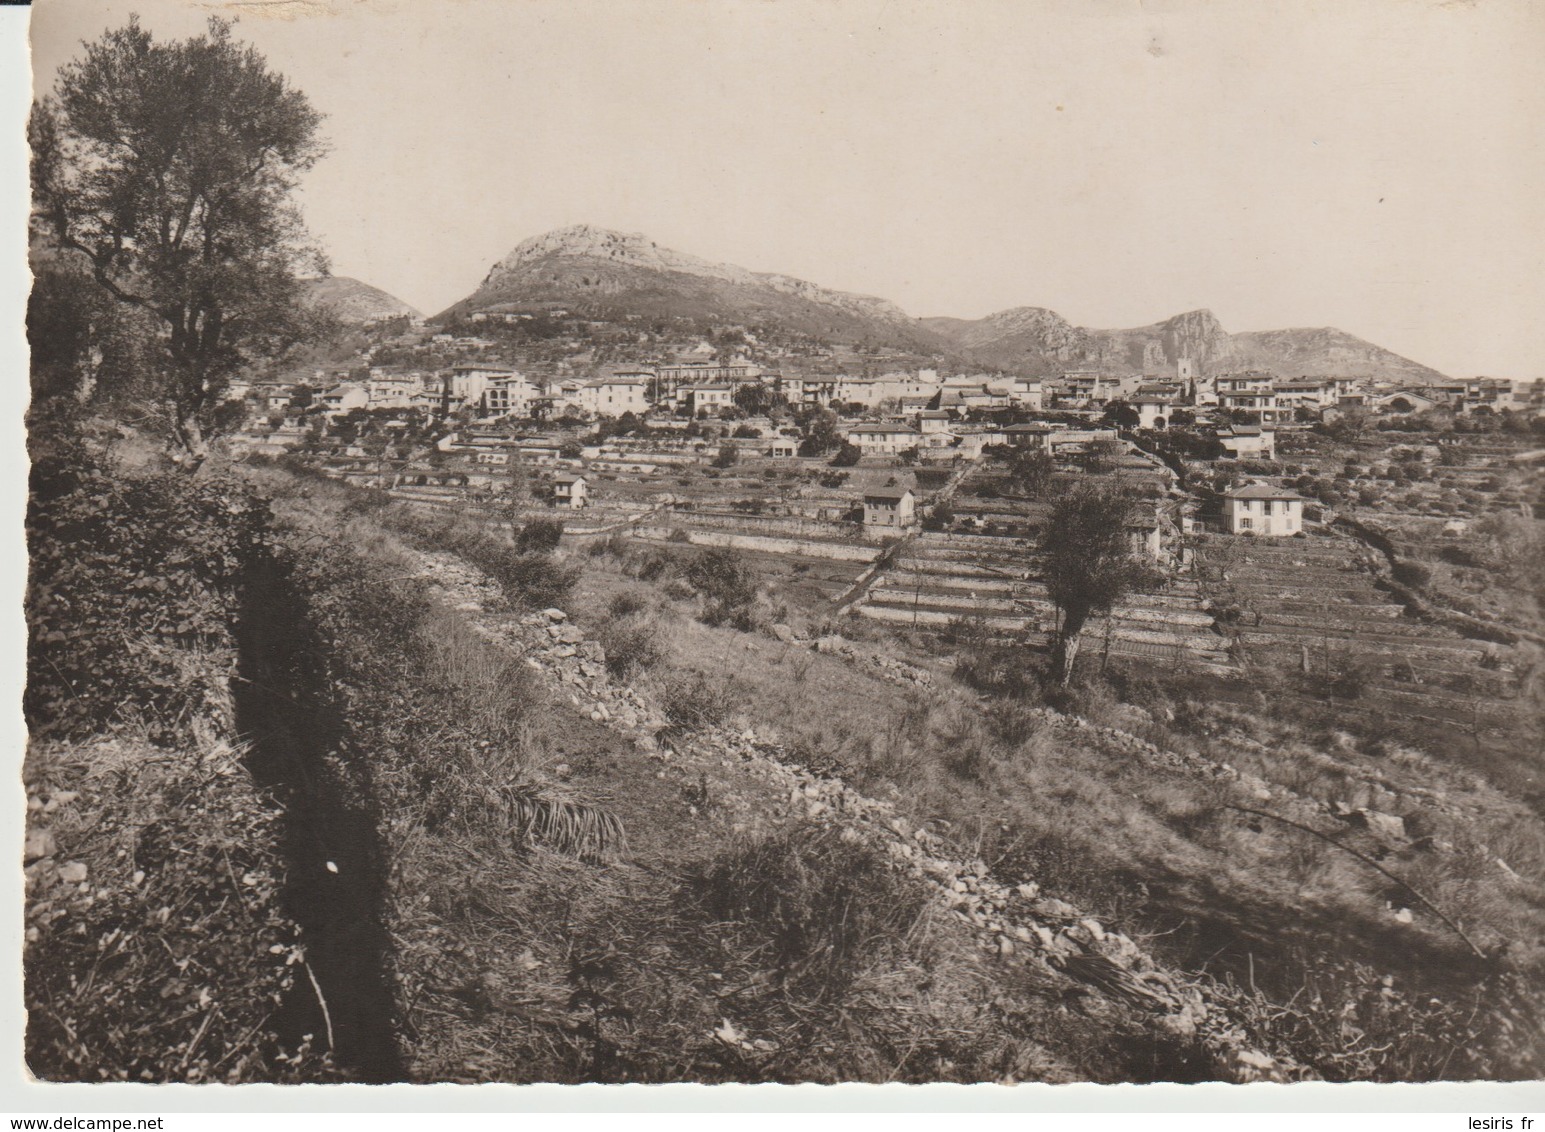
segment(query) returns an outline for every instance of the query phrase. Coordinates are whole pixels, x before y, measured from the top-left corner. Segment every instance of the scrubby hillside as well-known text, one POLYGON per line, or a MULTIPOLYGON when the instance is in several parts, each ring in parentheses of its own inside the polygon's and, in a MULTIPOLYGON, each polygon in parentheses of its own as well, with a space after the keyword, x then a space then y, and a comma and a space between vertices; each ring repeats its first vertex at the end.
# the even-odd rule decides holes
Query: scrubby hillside
MULTIPOLYGON (((71 1079, 93 1068, 150 1079, 404 1079, 418 1081, 1076 1081, 1513 1078, 1538 1075, 1542 844, 1536 817, 1475 775, 1408 748, 1317 732, 1256 705, 1220 706, 1203 688, 1115 671, 1064 700, 1040 701, 1025 655, 961 628, 928 643, 830 619, 732 553, 622 536, 578 541, 539 521, 514 542, 498 514, 417 513, 382 496, 257 465, 214 487, 151 474, 40 484, 58 518, 47 537, 141 562, 148 537, 205 578, 176 597, 108 568, 98 590, 64 558, 40 571, 35 610, 64 590, 205 613, 166 620, 133 651, 185 679, 120 687, 120 701, 164 705, 127 732, 107 704, 72 718, 59 699, 34 700, 34 718, 80 719, 80 727, 33 745, 28 1057, 41 1076, 71 1079), (154 484, 175 521, 141 535, 58 503, 123 496, 146 508, 154 484), (143 1025, 151 957, 169 947, 181 968, 162 1030, 143 1025)), ((51 658, 112 656, 78 640, 51 658)), ((110 643, 109 604, 85 636, 110 643)))
POLYGON ((383 290, 349 277, 335 276, 325 276, 305 281, 306 300, 329 309, 341 322, 350 325, 399 318, 418 318, 421 314, 408 304, 383 290))
POLYGON ((122 467, 103 448, 108 437, 76 434, 35 446, 29 531, 29 675, 25 706, 31 738, 22 776, 27 787, 25 992, 27 1064, 46 1081, 253 1081, 338 1079, 319 1025, 311 1026, 313 962, 284 891, 290 861, 283 813, 253 768, 233 695, 244 572, 266 531, 266 511, 238 482, 216 474, 198 480, 154 466, 122 467))

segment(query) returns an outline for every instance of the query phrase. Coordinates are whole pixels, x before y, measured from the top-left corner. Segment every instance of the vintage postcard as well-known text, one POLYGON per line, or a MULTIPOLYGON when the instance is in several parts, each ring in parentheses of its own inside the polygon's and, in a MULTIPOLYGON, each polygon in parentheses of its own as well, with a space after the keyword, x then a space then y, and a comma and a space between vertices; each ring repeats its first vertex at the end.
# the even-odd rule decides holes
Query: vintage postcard
POLYGON ((1516 1082, 1545 1076, 1545 668, 1545 283, 1544 6, 1387 0, 1348 3, 476 0, 42 0, 32 13, 31 153, 24 980, 26 1070, 41 1082, 474 1084, 1516 1082))

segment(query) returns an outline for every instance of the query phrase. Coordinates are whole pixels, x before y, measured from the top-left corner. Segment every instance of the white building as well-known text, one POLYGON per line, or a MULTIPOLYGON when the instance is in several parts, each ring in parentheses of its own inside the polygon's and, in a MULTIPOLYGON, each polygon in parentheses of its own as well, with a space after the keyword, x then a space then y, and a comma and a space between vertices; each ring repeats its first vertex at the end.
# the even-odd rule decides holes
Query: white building
POLYGON ((646 381, 630 376, 613 375, 586 383, 580 389, 581 406, 585 411, 598 416, 615 418, 627 413, 642 414, 648 410, 646 381))
POLYGON ((488 417, 512 416, 523 419, 530 415, 531 404, 536 392, 533 386, 522 376, 517 374, 507 377, 493 378, 487 382, 481 393, 479 401, 481 415, 488 417))
POLYGON ((712 416, 733 403, 733 387, 728 384, 715 383, 711 384, 689 386, 680 391, 680 401, 689 411, 692 416, 696 417, 705 412, 712 416))
POLYGON ((863 499, 864 526, 897 527, 906 527, 912 524, 915 514, 915 496, 910 489, 903 487, 889 487, 866 491, 863 499))
POLYGON ((508 380, 522 376, 512 368, 491 366, 484 364, 456 365, 444 380, 444 393, 451 409, 467 406, 480 406, 485 392, 492 382, 508 380))
POLYGON ((1235 425, 1221 428, 1216 435, 1226 457, 1238 459, 1252 458, 1275 459, 1275 431, 1255 425, 1235 425))
POLYGON ((1216 380, 1219 407, 1226 412, 1241 411, 1252 414, 1257 422, 1263 424, 1276 423, 1280 414, 1272 374, 1250 372, 1225 375, 1216 380))
POLYGON ((1224 495, 1224 515, 1225 527, 1230 533, 1272 536, 1290 536, 1302 531, 1302 510, 1305 498, 1290 490, 1261 484, 1251 484, 1232 490, 1224 495))
POLYGON ((1129 405, 1138 413, 1139 419, 1138 427, 1142 429, 1150 429, 1162 427, 1167 424, 1175 406, 1175 393, 1169 387, 1155 386, 1144 386, 1129 400, 1129 405))
POLYGON ((921 445, 925 447, 947 447, 954 443, 955 437, 951 427, 954 420, 952 413, 941 410, 924 410, 917 413, 917 418, 921 445))
POLYGON ((356 383, 345 383, 324 391, 317 399, 330 419, 344 415, 356 408, 367 408, 369 404, 369 394, 364 386, 356 383))
POLYGON ((920 445, 922 435, 909 426, 896 424, 862 424, 849 429, 846 440, 858 448, 863 455, 895 455, 920 445))
POLYGON ((588 483, 584 476, 568 473, 558 473, 553 477, 552 488, 552 500, 555 506, 562 508, 579 509, 585 507, 588 496, 588 483))

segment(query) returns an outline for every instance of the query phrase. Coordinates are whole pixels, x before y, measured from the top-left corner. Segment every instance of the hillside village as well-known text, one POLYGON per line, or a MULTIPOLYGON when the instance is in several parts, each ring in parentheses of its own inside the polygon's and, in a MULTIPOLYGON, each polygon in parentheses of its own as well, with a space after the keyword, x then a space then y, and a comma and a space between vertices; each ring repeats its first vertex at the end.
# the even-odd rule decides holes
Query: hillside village
POLYGON ((133 18, 58 76, 64 98, 36 109, 31 360, 24 968, 27 1066, 42 1081, 131 1083, 1202 1082, 1526 1080, 1545 1072, 1545 789, 1539 757, 1545 726, 1545 380, 1454 379, 1335 328, 1229 332, 1205 309, 1126 330, 1077 327, 1048 309, 1022 306, 977 319, 915 318, 890 301, 681 254, 639 235, 574 224, 523 240, 462 299, 430 317, 366 282, 321 274, 285 200, 320 151, 319 113, 216 18, 205 37, 158 45, 133 18), (97 135, 121 113, 143 113, 161 152, 97 135), (197 156, 187 177, 143 164, 197 156))
MULTIPOLYGON (((953 633, 968 625, 999 640, 1051 647, 1060 618, 1035 565, 1035 548, 1056 497, 1082 484, 1112 489, 1137 501, 1126 530, 1131 552, 1156 570, 1154 587, 1125 597, 1105 620, 1102 653, 1248 684, 1258 667, 1293 668, 1309 702, 1330 684, 1367 690, 1346 711, 1400 709, 1470 743, 1510 745, 1519 716, 1509 704, 1534 670, 1505 647, 1521 638, 1504 624, 1518 609, 1465 564, 1475 533, 1533 520, 1545 501, 1534 467, 1545 430, 1545 380, 1443 379, 1417 386, 1366 373, 1312 377, 1209 368, 1189 356, 1151 373, 1074 370, 1043 375, 969 366, 957 355, 812 340, 783 328, 656 321, 646 331, 539 300, 521 304, 506 287, 485 310, 470 301, 429 322, 390 308, 356 328, 365 341, 347 363, 231 387, 248 421, 230 440, 237 458, 277 459, 432 513, 471 509, 514 524, 555 520, 576 546, 619 537, 643 545, 728 548, 752 556, 765 578, 782 578, 797 595, 777 630, 805 642, 835 614, 908 632, 953 633), (1412 620, 1411 580, 1430 581, 1451 614, 1412 620), (1399 562, 1398 545, 1441 551, 1431 564, 1399 562), (1336 585, 1301 586, 1291 574, 1319 569, 1336 585)), ((489 278, 534 254, 593 249, 595 230, 581 227, 526 241, 489 278)), ((739 278, 736 271, 647 246, 648 267, 739 278)), ((935 645, 913 644, 909 659, 924 662, 935 645)))
MULTIPOLYGON (((48 674, 29 685, 29 954, 32 1064, 58 1079, 391 1080, 1396 1080, 1534 1073, 1541 1021, 1524 1004, 1541 963, 1533 907, 1541 882, 1538 556, 1545 381, 1399 380, 1403 359, 1344 376, 1233 368, 1209 318, 1179 316, 1206 358, 1149 341, 1136 365, 1048 370, 1045 349, 1005 366, 877 302, 696 261, 622 239, 656 268, 797 303, 789 317, 727 322, 701 294, 673 317, 516 296, 497 269, 491 304, 462 303, 433 320, 354 280, 311 285, 331 337, 228 384, 214 474, 160 476, 137 430, 101 417, 37 430, 43 564, 32 606, 48 674), (1111 541, 1128 582, 1068 645, 1069 600, 1053 565, 1068 500, 1119 499, 1111 541), (158 608, 163 557, 191 611, 151 653, 76 648, 119 625, 124 600, 158 608), (111 924, 164 924, 173 901, 190 911, 167 947, 202 973, 161 992, 153 937, 111 924), (189 828, 150 838, 181 779, 221 781, 189 828), (94 766, 128 775, 164 743, 175 761, 116 799, 90 786, 94 766), (123 1021, 148 995, 188 1007, 142 1040, 123 1021), (118 964, 104 1002, 89 995, 98 929, 118 964), (264 916, 244 958, 226 884, 264 916), (548 910, 552 900, 593 909, 582 924, 548 910), (121 832, 95 849, 84 832, 99 821, 121 832), (859 1012, 851 1039, 813 1039, 859 1012), (1460 1005, 1466 994, 1490 996, 1483 1022, 1460 1005), (81 461, 77 431, 113 454, 81 461), (869 935, 842 936, 856 906, 869 935), (755 993, 721 999, 730 976, 755 993)), ((573 244, 562 235, 524 243, 512 260, 573 244)))
MULTIPOLYGON (((1101 451, 1170 475, 1164 455, 1178 453, 1253 491, 1277 490, 1277 513, 1299 516, 1293 523, 1266 523, 1234 503, 1218 518, 1231 533, 1297 534, 1304 504, 1336 505, 1337 493, 1299 484, 1312 460, 1285 459, 1351 434, 1447 431, 1454 446, 1490 440, 1523 453, 1538 439, 1545 408, 1545 380, 1451 379, 1418 387, 1358 375, 1306 378, 1253 370, 1202 375, 1193 359, 1180 358, 1172 371, 1127 375, 1077 370, 1042 377, 914 364, 885 350, 765 346, 741 326, 669 343, 641 333, 651 348, 599 347, 613 327, 559 310, 477 312, 447 328, 398 315, 363 324, 372 341, 341 365, 232 385, 228 395, 246 409, 247 423, 231 440, 233 451, 272 457, 293 453, 345 481, 428 498, 460 492, 481 500, 510 493, 511 468, 526 469, 518 493, 532 504, 590 509, 593 525, 639 507, 675 508, 684 472, 755 465, 766 478, 800 480, 823 464, 859 469, 851 490, 834 489, 822 505, 789 510, 818 521, 860 514, 865 471, 901 468, 884 486, 906 481, 914 493, 908 515, 864 523, 905 529, 931 518, 933 504, 912 473, 961 467, 1033 447, 1067 464, 1101 451), (535 350, 519 331, 538 318, 548 329, 535 350), (517 328, 512 336, 495 336, 489 326, 517 328), (623 351, 637 360, 598 360, 623 351)), ((1421 501, 1420 511, 1457 516, 1474 508, 1453 492, 1421 501)), ((967 533, 991 521, 968 515, 934 524, 967 533)), ((1172 529, 1182 530, 1180 509, 1172 508, 1172 529)))

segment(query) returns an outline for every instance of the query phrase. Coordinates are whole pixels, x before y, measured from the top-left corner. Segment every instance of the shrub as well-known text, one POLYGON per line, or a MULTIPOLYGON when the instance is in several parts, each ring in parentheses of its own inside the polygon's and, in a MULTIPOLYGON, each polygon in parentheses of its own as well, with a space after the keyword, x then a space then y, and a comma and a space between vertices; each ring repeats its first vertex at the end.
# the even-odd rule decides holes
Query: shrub
POLYGON ((1043 720, 1026 702, 1000 701, 993 704, 988 708, 986 718, 989 729, 998 741, 1012 748, 1017 748, 1040 734, 1045 725, 1043 720))
POLYGON ((606 666, 613 675, 626 679, 658 666, 665 654, 660 642, 659 625, 623 615, 606 620, 596 628, 595 637, 604 649, 606 666))
POLYGON ((405 509, 392 508, 382 513, 382 521, 417 544, 428 549, 449 551, 481 570, 500 586, 506 599, 516 608, 539 608, 563 603, 579 577, 579 569, 561 562, 548 551, 523 553, 502 540, 494 538, 454 517, 427 518, 405 509))
POLYGON ((835 467, 850 467, 859 463, 862 454, 861 450, 851 443, 845 442, 838 448, 830 463, 835 467))
POLYGON ((631 557, 631 547, 630 541, 624 534, 612 533, 605 538, 591 541, 585 547, 585 553, 591 557, 611 557, 625 562, 631 557))
POLYGON ((640 595, 631 591, 625 591, 614 595, 608 606, 608 611, 611 617, 621 619, 643 611, 647 605, 645 599, 640 595))
POLYGON ((502 556, 487 554, 467 557, 500 583, 511 603, 521 607, 534 608, 563 604, 578 578, 578 569, 562 565, 546 554, 528 553, 502 556))
POLYGON ((676 562, 672 555, 657 548, 650 548, 639 555, 633 567, 633 574, 642 581, 653 582, 673 572, 676 567, 676 562))
POLYGON ((128 714, 144 726, 154 741, 176 741, 191 719, 207 716, 229 723, 225 661, 218 655, 231 646, 230 624, 238 609, 247 564, 267 536, 270 513, 237 480, 215 475, 194 478, 180 472, 123 477, 77 462, 68 471, 45 460, 34 471, 28 528, 31 569, 26 598, 29 627, 27 685, 23 700, 28 725, 35 735, 85 736, 128 714))
POLYGON ((972 641, 959 650, 954 676, 974 689, 993 695, 1022 699, 1039 697, 1045 671, 1023 646, 1003 645, 982 641, 972 641))
POLYGON ((525 523, 517 532, 515 541, 517 551, 521 553, 550 553, 558 547, 564 530, 564 522, 560 519, 537 518, 525 523))
POLYGON ((953 523, 955 516, 953 510, 946 501, 935 506, 924 520, 922 525, 924 530, 931 531, 942 531, 946 529, 953 523))
POLYGON ((704 551, 689 563, 683 573, 684 579, 705 597, 704 621, 712 625, 730 623, 743 630, 751 628, 751 607, 756 597, 756 576, 736 551, 725 548, 704 551))
POLYGON ((1432 572, 1429 566, 1409 560, 1399 560, 1391 570, 1394 580, 1405 586, 1418 589, 1426 587, 1431 582, 1432 572))
POLYGON ((899 873, 880 853, 866 845, 846 842, 835 830, 804 828, 779 832, 732 848, 704 866, 689 881, 685 896, 711 923, 731 925, 742 938, 742 950, 756 955, 777 974, 777 982, 788 991, 820 1003, 840 1000, 885 951, 904 947, 928 908, 928 893, 921 883, 899 873))
POLYGON ((57 840, 58 852, 28 867, 25 949, 26 1063, 44 1081, 231 1082, 344 1080, 320 1052, 321 1038, 284 1050, 275 1002, 310 992, 296 925, 284 912, 283 816, 226 748, 159 750, 114 738, 78 747, 35 742, 22 771, 29 798, 28 833, 57 840), (55 860, 86 869, 89 886, 62 879, 55 860))
POLYGON ((667 677, 660 690, 661 709, 673 725, 682 729, 695 730, 715 726, 727 719, 742 696, 736 680, 718 673, 710 674, 698 671, 674 673, 667 677))

